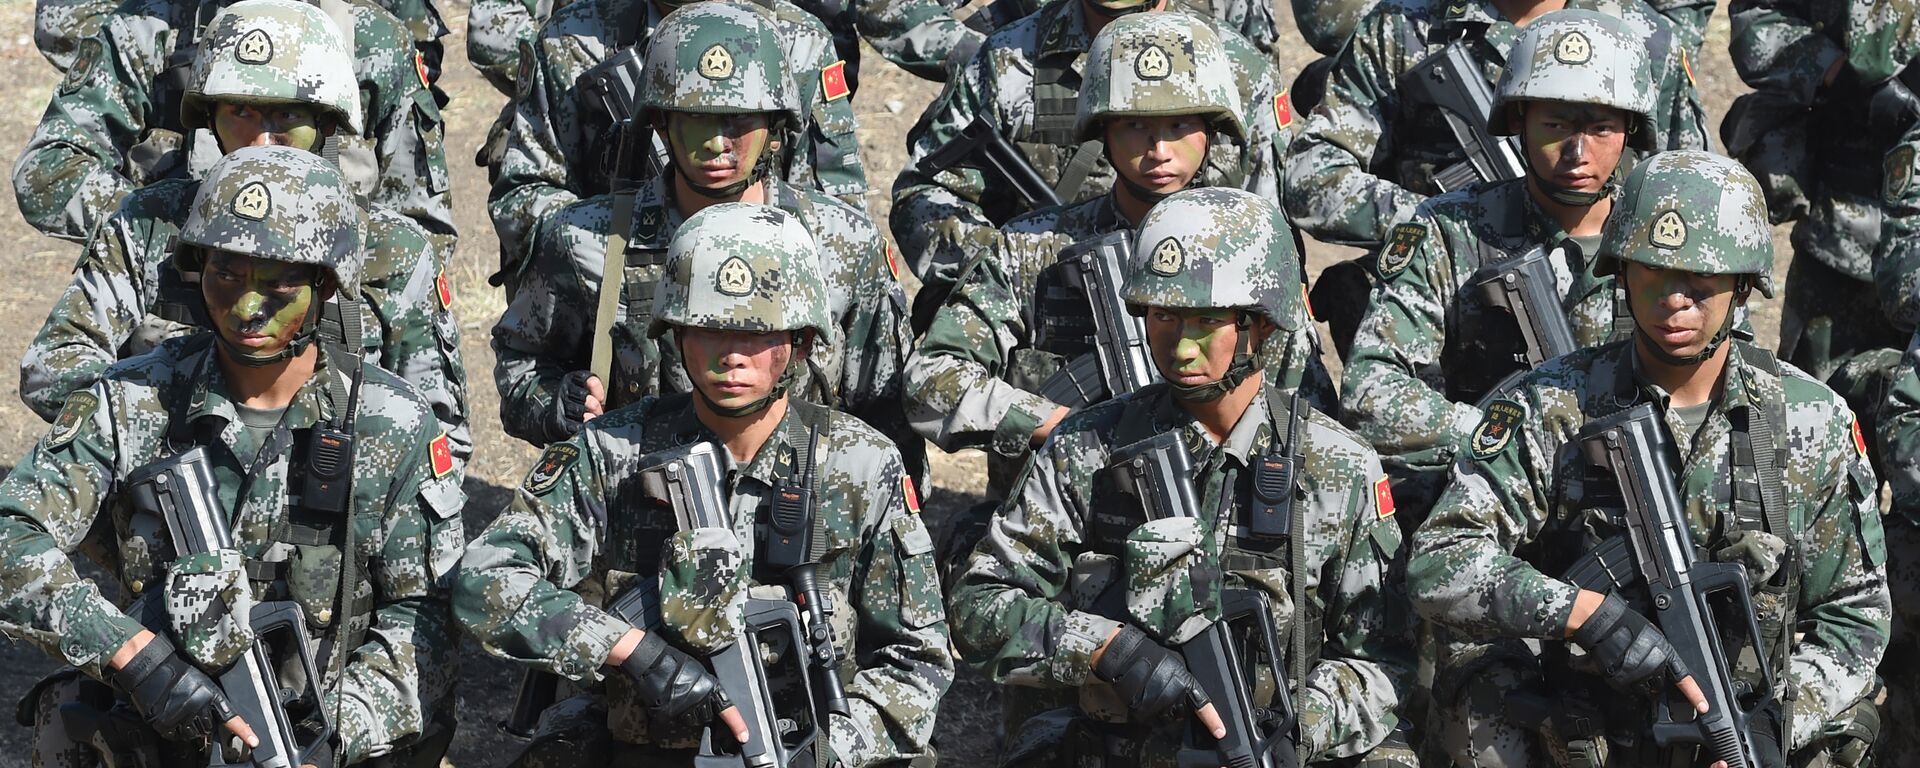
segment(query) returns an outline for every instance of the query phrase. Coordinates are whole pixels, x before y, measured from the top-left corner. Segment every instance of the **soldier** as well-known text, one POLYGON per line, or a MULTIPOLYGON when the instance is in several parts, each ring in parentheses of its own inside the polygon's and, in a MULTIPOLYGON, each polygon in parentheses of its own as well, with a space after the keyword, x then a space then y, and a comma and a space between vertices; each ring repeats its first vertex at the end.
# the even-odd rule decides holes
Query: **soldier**
POLYGON ((1399 765, 1415 765, 1404 744, 1389 741, 1412 668, 1409 610, 1393 580, 1400 567, 1401 537, 1386 479, 1372 450, 1330 418, 1270 387, 1259 369, 1264 343, 1305 326, 1293 239, 1276 205, 1245 191, 1211 188, 1178 192, 1147 212, 1123 293, 1131 311, 1144 316, 1153 360, 1166 382, 1072 413, 1039 448, 948 596, 961 656, 1008 689, 1003 697, 1010 739, 1008 764, 1121 756, 1143 765, 1170 765, 1190 714, 1220 737, 1225 730, 1173 650, 1220 616, 1220 588, 1252 588, 1270 600, 1277 628, 1295 650, 1292 699, 1300 715, 1297 739, 1278 739, 1276 764, 1296 765, 1368 755, 1399 765), (1198 471, 1191 490, 1200 508, 1223 516, 1148 519, 1102 476, 1113 450, 1167 432, 1177 432, 1198 471), (1294 537, 1255 536, 1250 527, 1251 484, 1260 464, 1302 460, 1291 494, 1294 537), (1108 586, 1124 594, 1125 601, 1101 599, 1108 586))
MULTIPOLYGON (((1468 157, 1437 106, 1404 92, 1406 80, 1419 64, 1451 45, 1459 45, 1489 83, 1495 82, 1522 27, 1546 13, 1564 7, 1601 11, 1621 18, 1649 53, 1658 86, 1649 121, 1655 148, 1706 149, 1705 113, 1691 79, 1689 65, 1667 21, 1636 0, 1535 0, 1500 4, 1489 0, 1394 0, 1382 3, 1363 18, 1329 74, 1323 103, 1311 114, 1289 152, 1284 204, 1296 223, 1319 240, 1376 251, 1387 246, 1394 227, 1410 220, 1418 204, 1443 191, 1435 178, 1468 157)), ((1374 256, 1326 269, 1316 284, 1312 304, 1320 308, 1343 359, 1347 356, 1372 277, 1374 256)), ((1462 119, 1479 121, 1478 113, 1462 119)))
MULTIPOLYGON (((83 42, 96 35, 120 4, 114 0, 35 0, 34 41, 41 53, 63 74, 72 66, 83 42)), ((377 3, 402 21, 414 38, 420 63, 427 67, 430 80, 437 82, 443 53, 439 39, 450 31, 431 0, 383 0, 377 3)), ((445 96, 436 89, 436 96, 445 96)))
POLYGON ((602 195, 562 207, 541 231, 532 266, 492 334, 503 424, 508 433, 538 445, 566 440, 589 418, 660 392, 687 392, 692 384, 672 361, 675 349, 656 346, 643 332, 656 309, 646 301, 661 273, 661 258, 685 219, 703 208, 721 202, 759 202, 794 214, 817 243, 817 267, 830 287, 824 309, 833 322, 827 329, 835 355, 816 347, 810 372, 796 389, 817 403, 830 404, 882 425, 920 456, 924 450, 900 417, 898 373, 911 346, 905 319, 905 298, 879 236, 863 214, 819 192, 793 186, 774 176, 781 126, 799 122, 797 97, 770 22, 745 6, 702 2, 680 9, 661 22, 647 54, 640 98, 655 131, 672 149, 672 163, 629 199, 602 195), (610 249, 625 253, 617 304, 606 304, 601 282, 610 249), (608 371, 590 372, 595 343, 607 343, 608 371), (725 58, 725 78, 717 78, 712 62, 725 58))
POLYGON ((1595 276, 1594 264, 1625 151, 1654 152, 1649 118, 1653 103, 1652 72, 1643 44, 1621 19, 1589 11, 1567 10, 1543 15, 1523 28, 1499 82, 1488 126, 1490 134, 1520 136, 1526 177, 1480 184, 1426 200, 1408 223, 1398 225, 1377 266, 1378 281, 1343 372, 1342 419, 1382 453, 1410 531, 1437 497, 1458 446, 1482 416, 1479 401, 1534 356, 1553 356, 1529 348, 1514 315, 1490 302, 1476 286, 1493 274, 1489 267, 1539 251, 1547 254, 1552 282, 1537 287, 1547 300, 1529 310, 1562 316, 1577 347, 1604 343, 1616 328, 1615 280, 1595 276))
MULTIPOLYGON (((1033 302, 1040 272, 1051 266, 1061 248, 1116 231, 1132 230, 1152 205, 1181 189, 1232 173, 1245 154, 1246 134, 1228 60, 1212 27, 1205 21, 1177 12, 1149 12, 1115 18, 1095 39, 1088 56, 1074 135, 1083 140, 1101 140, 1118 180, 1109 193, 1084 202, 1041 210, 1013 219, 990 248, 970 256, 952 280, 943 269, 921 288, 923 296, 950 291, 908 362, 904 379, 909 417, 920 434, 943 449, 979 448, 989 450, 989 505, 952 520, 970 529, 983 527, 998 500, 1007 497, 1015 472, 1071 407, 1088 403, 1056 403, 1039 394, 1068 361, 1063 346, 1037 349, 1034 330, 1042 326, 1093 328, 1085 296, 1058 302, 1033 302), (1146 78, 1136 63, 1153 57, 1147 51, 1169 52, 1170 72, 1146 78)), ((1307 385, 1310 400, 1332 408, 1336 400, 1329 377, 1318 358, 1318 336, 1304 324, 1274 343, 1265 370, 1289 375, 1275 382, 1283 392, 1307 385)), ((945 537, 943 564, 970 551, 978 531, 945 537)), ((1067 342, 1084 346, 1091 340, 1075 339, 1067 342)))
MULTIPOLYGON (((1102 142, 1077 139, 1075 112, 1086 52, 1103 26, 1133 12, 1168 10, 1170 0, 1076 0, 1048 4, 1040 11, 996 31, 908 134, 909 164, 893 184, 892 234, 914 272, 925 279, 936 266, 962 264, 993 240, 993 231, 1027 209, 1015 190, 1003 180, 964 166, 938 167, 935 155, 978 117, 986 119, 1004 139, 1013 144, 1065 203, 1101 198, 1115 182, 1102 142)), ((1292 118, 1275 82, 1271 63, 1245 39, 1201 13, 1192 12, 1211 23, 1225 51, 1246 116, 1240 161, 1222 167, 1231 174, 1206 174, 1208 185, 1240 187, 1277 200, 1281 130, 1292 118)), ((1136 63, 1146 81, 1171 70, 1176 57, 1160 52, 1136 63)))
POLYGON ((1733 333, 1733 311, 1754 289, 1769 295, 1773 251, 1759 184, 1734 161, 1700 151, 1659 154, 1635 167, 1603 237, 1599 273, 1620 274, 1636 329, 1631 339, 1575 352, 1541 366, 1490 401, 1433 512, 1415 536, 1407 583, 1416 608, 1427 618, 1495 645, 1476 660, 1456 660, 1455 684, 1435 686, 1446 749, 1462 765, 1626 765, 1669 764, 1649 732, 1655 708, 1649 694, 1672 697, 1671 682, 1703 713, 1707 704, 1669 639, 1628 602, 1639 589, 1603 594, 1560 576, 1622 531, 1621 494, 1604 470, 1590 470, 1574 435, 1592 421, 1644 403, 1655 408, 1677 450, 1660 458, 1676 462, 1671 480, 1700 559, 1743 566, 1760 631, 1751 654, 1729 655, 1732 689, 1772 694, 1747 723, 1759 765, 1799 765, 1823 748, 1858 753, 1849 712, 1867 692, 1887 641, 1889 611, 1876 483, 1857 425, 1838 395, 1733 333), (1549 680, 1555 708, 1538 713, 1539 729, 1522 724, 1524 695, 1544 693, 1549 680), (1545 646, 1539 661, 1519 642, 1525 638, 1545 646), (1774 670, 1772 689, 1764 686, 1758 660, 1774 670), (1586 652, 1569 662, 1568 641, 1586 652))
MULTIPOLYGON (((225 5, 224 0, 140 0, 119 7, 96 36, 83 41, 77 60, 56 89, 39 126, 15 165, 13 181, 20 209, 30 224, 48 235, 82 243, 132 190, 163 178, 183 177, 204 167, 218 154, 208 133, 188 130, 182 123, 182 101, 204 25, 225 5)), ((440 112, 409 42, 408 32, 394 16, 371 4, 327 0, 322 6, 354 51, 359 91, 371 96, 354 131, 339 133, 339 151, 355 193, 415 220, 430 232, 451 241, 454 230, 440 112)), ((234 44, 236 54, 250 60, 271 59, 277 33, 264 30, 234 44)))
POLYGON ((1350 37, 1358 22, 1380 0, 1292 0, 1291 5, 1296 29, 1309 45, 1320 57, 1307 64, 1294 81, 1288 93, 1293 108, 1301 114, 1311 113, 1324 95, 1327 76, 1335 57, 1350 37))
MULTIPOLYGON (((198 288, 171 268, 171 248, 201 182, 167 178, 132 192, 89 240, 69 288, 53 308, 22 361, 20 397, 43 419, 53 420, 70 394, 87 391, 116 360, 144 353, 161 340, 193 331, 198 288)), ((186 129, 209 129, 223 152, 260 144, 285 145, 312 154, 302 165, 318 163, 326 145, 354 131, 361 115, 351 59, 330 20, 312 4, 276 0, 251 0, 229 7, 210 23, 183 100, 186 129), (269 58, 251 63, 239 51, 256 30, 277 36, 269 58)), ((359 281, 367 360, 398 374, 416 387, 449 437, 456 465, 463 466, 473 446, 466 422, 465 375, 445 270, 447 256, 415 222, 377 207, 368 213, 365 262, 359 281)), ((261 153, 254 162, 273 164, 282 153, 261 153)))
MULTIPOLYGON (((243 153, 215 163, 180 234, 179 269, 202 274, 200 317, 207 332, 166 341, 150 353, 115 365, 92 389, 69 397, 59 419, 0 487, 0 539, 7 541, 0 626, 74 667, 41 683, 22 704, 39 731, 34 764, 207 766, 211 732, 221 726, 244 738, 267 725, 240 721, 214 678, 247 647, 255 601, 291 601, 301 614, 293 630, 307 633, 322 679, 310 682, 298 663, 275 654, 276 683, 295 693, 318 689, 285 704, 290 723, 326 714, 335 734, 304 759, 315 768, 361 764, 380 754, 383 766, 436 766, 452 736, 455 639, 444 584, 465 543, 459 512, 465 500, 437 425, 409 385, 316 332, 322 303, 333 291, 354 292, 360 272, 362 218, 339 171, 321 162, 261 169, 243 153), (201 451, 232 546, 193 552, 162 520, 180 507, 149 502, 136 475, 201 451), (123 608, 76 572, 71 554, 86 544, 133 600, 123 608), (130 707, 150 727, 107 725, 96 735, 67 729, 80 721, 73 705, 112 724, 130 707), (350 484, 331 494, 318 492, 315 483, 342 469, 350 484), (344 446, 346 467, 332 467, 319 453, 344 446), (92 745, 108 744, 119 754, 95 755, 92 745)), ((263 150, 296 160, 298 152, 263 150)), ((273 646, 294 646, 278 633, 273 646)), ((313 738, 303 723, 295 736, 313 738)))
MULTIPOLYGON (((617 176, 636 177, 637 158, 620 158, 618 128, 608 113, 575 85, 583 75, 630 46, 644 59, 666 14, 693 3, 680 0, 581 0, 557 9, 531 46, 534 55, 522 60, 513 114, 489 196, 489 211, 501 240, 502 271, 494 281, 512 284, 559 211, 570 203, 610 191, 617 176)), ((816 188, 860 209, 866 184, 844 65, 833 60, 831 38, 819 20, 785 0, 727 0, 762 15, 775 26, 777 45, 769 51, 732 50, 727 56, 785 60, 798 94, 788 103, 793 116, 775 136, 787 149, 767 170, 799 187, 816 188)), ((717 57, 707 63, 707 80, 730 82, 729 89, 771 89, 775 81, 733 79, 733 64, 717 57)))
MULTIPOLYGON (((1785 281, 1779 356, 1832 386, 1861 414, 1869 431, 1890 372, 1913 329, 1913 317, 1875 299, 1876 271, 1904 242, 1897 236, 1920 223, 1920 211, 1897 203, 1912 174, 1914 149, 1900 140, 1920 114, 1920 28, 1913 23, 1920 6, 1907 1, 1873 3, 1735 2, 1730 5, 1733 21, 1732 56, 1743 79, 1757 90, 1736 102, 1721 130, 1730 154, 1742 160, 1766 187, 1773 222, 1793 221, 1793 255, 1785 281)), ((1911 278, 1884 271, 1880 295, 1901 291, 1911 278)))
POLYGON ((817 581, 829 594, 835 641, 850 662, 841 666, 849 713, 830 715, 822 766, 860 766, 927 756, 938 699, 951 681, 952 663, 931 550, 912 482, 888 439, 854 419, 791 395, 810 348, 830 343, 829 287, 817 270, 814 243, 797 217, 771 207, 721 202, 689 218, 672 241, 646 334, 660 340, 669 332, 693 391, 653 397, 595 419, 576 436, 548 447, 506 511, 467 549, 457 590, 456 614, 488 651, 583 683, 606 682, 550 711, 517 766, 690 764, 700 729, 729 703, 689 650, 718 647, 712 638, 733 636, 733 609, 697 610, 685 606, 736 606, 742 592, 785 594, 767 560, 773 499, 808 478, 816 536, 825 536, 817 581), (722 448, 723 490, 733 529, 678 531, 673 511, 646 497, 636 473, 652 453, 704 440, 722 448), (658 585, 664 631, 634 627, 597 607, 589 595, 616 596, 636 582, 658 585))

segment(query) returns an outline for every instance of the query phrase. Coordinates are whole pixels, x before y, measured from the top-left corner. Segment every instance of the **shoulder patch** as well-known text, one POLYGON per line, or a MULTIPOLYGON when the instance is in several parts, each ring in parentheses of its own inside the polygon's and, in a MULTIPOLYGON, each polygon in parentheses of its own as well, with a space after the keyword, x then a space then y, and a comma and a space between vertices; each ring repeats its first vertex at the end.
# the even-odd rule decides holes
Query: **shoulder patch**
POLYGON ((1690 57, 1683 48, 1680 53, 1683 70, 1688 80, 1689 85, 1697 88, 1697 83, 1694 72, 1691 66, 1690 57))
POLYGON ((50 430, 46 439, 46 448, 58 448, 71 442, 82 431, 82 427, 98 408, 100 402, 98 397, 90 392, 76 392, 69 396, 50 430))
POLYGON ((1489 403, 1482 421, 1469 436, 1469 446, 1473 457, 1480 460, 1488 460, 1507 447, 1525 412, 1517 402, 1502 398, 1489 403))
POLYGON ((104 44, 97 38, 88 38, 81 42, 75 59, 66 72, 58 88, 62 94, 72 93, 88 82, 94 69, 104 54, 104 44))
POLYGON ((455 463, 450 444, 450 440, 447 433, 443 432, 431 441, 429 452, 434 478, 444 477, 454 469, 455 463))
POLYGON ((845 60, 839 60, 821 70, 821 90, 824 100, 831 102, 850 95, 850 90, 845 71, 846 64, 845 60))
POLYGON ((1404 223, 1398 225, 1393 229, 1387 245, 1380 254, 1377 268, 1381 279, 1385 280, 1390 279, 1402 272, 1411 262, 1414 252, 1426 239, 1428 232, 1426 225, 1411 223, 1404 223))
POLYGON ((921 507, 916 488, 910 475, 903 474, 901 478, 902 492, 902 500, 909 514, 918 516, 921 512, 921 507))
POLYGON ((1374 493, 1378 517, 1385 518, 1393 515, 1396 510, 1396 506, 1389 479, 1383 476, 1374 483, 1374 493))
POLYGON ((1863 459, 1867 457, 1867 445, 1863 435, 1859 421, 1857 416, 1852 419, 1851 428, 1852 437, 1859 457, 1863 459))
POLYGON ((1277 127, 1282 128, 1289 128, 1294 119, 1289 90, 1283 90, 1274 97, 1274 114, 1277 127))
POLYGON ((579 449, 571 444, 561 443, 548 446, 523 483, 523 488, 531 494, 540 495, 552 489, 564 472, 579 456, 579 449))
POLYGON ((431 89, 431 84, 429 77, 429 69, 424 61, 424 57, 421 51, 415 50, 415 59, 416 71, 420 84, 423 89, 431 89))
POLYGON ((1904 195, 1912 183, 1915 161, 1915 147, 1911 144, 1903 144, 1889 151, 1885 157, 1885 166, 1883 170, 1883 194, 1886 203, 1891 204, 1904 195))
POLYGON ((449 276, 443 269, 436 278, 436 293, 440 304, 443 310, 450 309, 454 299, 449 276))

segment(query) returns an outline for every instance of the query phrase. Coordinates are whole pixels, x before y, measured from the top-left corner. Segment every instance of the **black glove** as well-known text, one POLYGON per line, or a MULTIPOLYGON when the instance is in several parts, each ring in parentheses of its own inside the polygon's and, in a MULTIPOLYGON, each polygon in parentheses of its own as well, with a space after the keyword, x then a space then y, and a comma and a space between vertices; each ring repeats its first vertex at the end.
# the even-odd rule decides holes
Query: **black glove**
POLYGON ((1177 654, 1153 641, 1137 628, 1124 625, 1107 645, 1093 671, 1097 678, 1113 684, 1128 709, 1129 719, 1136 723, 1152 722, 1177 705, 1184 705, 1188 711, 1195 711, 1211 702, 1177 654))
POLYGON ((174 646, 164 637, 155 637, 121 669, 112 674, 111 683, 131 700, 135 708, 163 738, 181 741, 204 741, 228 720, 236 716, 226 697, 213 680, 175 652, 174 646))
POLYGON ((1609 594, 1571 638, 1594 657, 1609 683, 1619 689, 1627 690, 1663 671, 1671 671, 1673 680, 1678 680, 1690 674, 1673 646, 1647 619, 1629 608, 1617 595, 1609 594))
POLYGON ((670 646, 655 632, 647 632, 620 667, 633 680, 641 702, 660 725, 671 730, 694 729, 708 724, 732 704, 715 678, 694 658, 670 646))
POLYGON ((592 375, 590 371, 580 370, 568 373, 560 380, 547 421, 547 439, 552 442, 563 441, 578 433, 584 425, 588 393, 587 382, 592 375))
POLYGON ((1760 768, 1786 768, 1787 762, 1781 741, 1783 733, 1779 700, 1773 700, 1753 713, 1749 721, 1749 731, 1755 750, 1753 757, 1754 763, 1760 768))

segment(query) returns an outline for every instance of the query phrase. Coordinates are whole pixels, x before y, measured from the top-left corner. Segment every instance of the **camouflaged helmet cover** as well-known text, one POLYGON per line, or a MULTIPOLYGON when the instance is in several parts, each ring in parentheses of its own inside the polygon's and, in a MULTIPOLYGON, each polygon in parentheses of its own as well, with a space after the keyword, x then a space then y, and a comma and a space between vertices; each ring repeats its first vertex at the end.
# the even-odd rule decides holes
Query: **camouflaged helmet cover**
POLYGON ((1179 191, 1154 206, 1144 217, 1136 234, 1135 251, 1122 294, 1133 313, 1142 315, 1149 306, 1200 309, 1242 308, 1262 313, 1282 329, 1297 330, 1303 327, 1305 316, 1298 256, 1290 227, 1275 204, 1257 195, 1240 189, 1208 187, 1179 191))
POLYGON ((211 101, 311 105, 332 116, 337 123, 356 134, 363 132, 363 118, 354 58, 333 20, 315 5, 294 0, 248 0, 227 7, 208 25, 193 62, 192 79, 181 103, 182 123, 190 129, 210 126, 211 101))
POLYGON ((1602 276, 1615 272, 1617 259, 1697 273, 1755 275, 1762 294, 1772 296, 1770 281, 1774 252, 1764 195, 1756 179, 1737 161, 1704 151, 1675 151, 1656 154, 1639 164, 1627 179, 1622 197, 1607 223, 1594 271, 1602 276))
POLYGON ((654 299, 655 315, 648 328, 649 337, 659 337, 673 325, 761 333, 812 328, 815 346, 825 345, 829 339, 828 292, 819 271, 817 243, 795 216, 779 209, 759 204, 727 203, 708 207, 686 220, 674 235, 654 299))
POLYGON ((660 112, 722 113, 780 113, 794 126, 803 123, 797 89, 789 71, 773 20, 765 10, 717 1, 692 3, 667 15, 653 33, 646 53, 640 99, 644 107, 660 112))
POLYGON ((1515 103, 1525 100, 1555 101, 1604 106, 1631 113, 1638 118, 1628 137, 1628 145, 1644 151, 1655 151, 1651 121, 1658 89, 1645 41, 1636 36, 1622 19, 1594 11, 1564 10, 1545 14, 1524 27, 1514 45, 1498 83, 1488 120, 1489 132, 1495 135, 1511 135, 1510 116, 1515 103))
POLYGON ((1077 107, 1075 132, 1081 141, 1100 138, 1100 121, 1109 116, 1154 116, 1199 114, 1208 116, 1216 128, 1240 141, 1247 135, 1240 117, 1242 109, 1232 68, 1215 31, 1203 21, 1187 13, 1164 11, 1126 15, 1109 22, 1091 45, 1077 107))
POLYGON ((336 166, 310 152, 282 146, 262 146, 237 149, 214 164, 199 187, 180 237, 182 246, 241 254, 280 262, 315 264, 333 273, 343 293, 356 294, 361 270, 365 218, 336 166))

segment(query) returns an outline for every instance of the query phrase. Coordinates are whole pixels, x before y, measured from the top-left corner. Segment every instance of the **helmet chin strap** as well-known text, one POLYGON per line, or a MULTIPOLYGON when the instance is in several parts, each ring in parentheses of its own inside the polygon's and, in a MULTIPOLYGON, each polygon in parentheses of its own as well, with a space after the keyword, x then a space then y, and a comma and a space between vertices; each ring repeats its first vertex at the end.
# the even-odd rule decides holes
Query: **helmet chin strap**
POLYGON ((1137 5, 1120 8, 1115 8, 1106 6, 1096 0, 1084 0, 1089 11, 1109 20, 1116 19, 1120 17, 1150 10, 1153 6, 1154 2, 1144 2, 1137 5))
POLYGON ((261 355, 231 341, 215 327, 203 301, 199 304, 196 312, 204 326, 215 331, 214 335, 217 341, 226 351, 230 359, 246 367, 259 368, 297 357, 317 339, 319 320, 324 302, 319 299, 321 285, 317 282, 313 285, 316 300, 311 303, 301 328, 287 346, 276 353, 261 355))
POLYGON ((1168 383, 1175 398, 1184 402, 1209 402, 1217 400, 1236 388, 1259 369, 1258 360, 1250 332, 1252 323, 1249 313, 1243 310, 1236 313, 1235 325, 1239 332, 1233 361, 1221 379, 1195 386, 1168 383))

